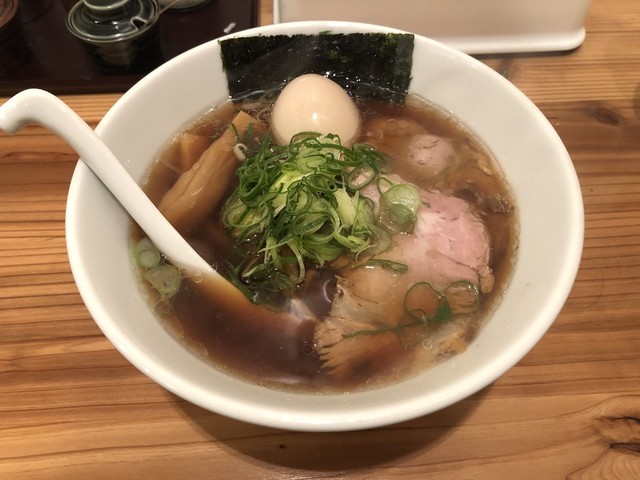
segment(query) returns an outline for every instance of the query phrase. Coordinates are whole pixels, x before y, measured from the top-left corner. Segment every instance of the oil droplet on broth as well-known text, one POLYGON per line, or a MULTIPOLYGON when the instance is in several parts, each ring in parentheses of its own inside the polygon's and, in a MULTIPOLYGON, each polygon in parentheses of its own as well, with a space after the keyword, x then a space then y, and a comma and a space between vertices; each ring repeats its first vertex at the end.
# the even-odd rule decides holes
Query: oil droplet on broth
POLYGON ((426 338, 422 343, 422 347, 426 350, 431 350, 433 347, 433 343, 431 339, 432 338, 426 338))

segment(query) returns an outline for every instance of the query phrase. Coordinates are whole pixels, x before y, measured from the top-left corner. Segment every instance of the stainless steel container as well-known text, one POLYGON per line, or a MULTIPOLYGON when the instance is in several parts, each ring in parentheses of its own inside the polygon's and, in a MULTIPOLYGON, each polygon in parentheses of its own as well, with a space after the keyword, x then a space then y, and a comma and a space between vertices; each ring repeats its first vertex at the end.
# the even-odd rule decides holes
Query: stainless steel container
POLYGON ((103 70, 117 72, 146 72, 160 63, 161 57, 158 33, 158 21, 160 10, 157 0, 82 0, 72 7, 67 16, 67 28, 75 36, 82 41, 89 53, 103 70))

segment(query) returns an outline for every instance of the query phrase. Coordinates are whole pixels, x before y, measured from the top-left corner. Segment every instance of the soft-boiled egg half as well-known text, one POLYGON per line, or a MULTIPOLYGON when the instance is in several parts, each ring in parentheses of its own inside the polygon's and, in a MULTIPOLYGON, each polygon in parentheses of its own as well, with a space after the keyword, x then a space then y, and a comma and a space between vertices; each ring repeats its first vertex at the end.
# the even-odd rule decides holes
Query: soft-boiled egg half
POLYGON ((285 86, 276 101, 271 116, 271 126, 274 137, 279 144, 288 144, 294 135, 303 131, 310 131, 326 134, 332 133, 339 136, 342 144, 348 146, 354 142, 359 131, 360 125, 360 117, 357 107, 345 90, 332 80, 317 74, 307 74, 297 77, 285 86))

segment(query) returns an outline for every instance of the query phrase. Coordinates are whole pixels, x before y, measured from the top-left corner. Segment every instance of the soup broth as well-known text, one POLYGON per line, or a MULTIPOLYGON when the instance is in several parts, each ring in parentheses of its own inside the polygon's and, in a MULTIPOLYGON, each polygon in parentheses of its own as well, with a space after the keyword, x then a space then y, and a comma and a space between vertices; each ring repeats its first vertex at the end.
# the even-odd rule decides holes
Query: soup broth
MULTIPOLYGON (((506 287, 517 248, 517 224, 513 199, 500 169, 485 147, 466 129, 453 118, 419 98, 410 96, 404 105, 392 105, 369 101, 357 102, 363 121, 359 142, 370 144, 390 157, 393 168, 385 176, 415 185, 421 196, 421 208, 426 208, 424 227, 414 226, 414 231, 394 233, 390 247, 372 257, 379 262, 353 265, 336 259, 317 268, 309 262, 303 282, 294 288, 291 302, 295 315, 274 311, 258 321, 228 309, 224 310, 199 290, 197 280, 186 279, 172 300, 156 304, 166 326, 192 351, 217 368, 259 385, 309 392, 342 392, 373 388, 409 377, 463 351, 488 317, 506 287), (412 239, 424 233, 433 245, 435 229, 456 236, 460 230, 479 232, 476 236, 485 242, 486 264, 455 273, 465 261, 452 260, 440 252, 432 256, 428 268, 444 264, 446 281, 432 276, 424 280, 411 271, 434 248, 414 243, 412 239), (414 313, 425 309, 422 298, 456 298, 458 289, 465 295, 472 291, 475 303, 471 309, 465 299, 462 306, 438 304, 437 313, 427 321, 414 313), (397 299, 390 298, 396 288, 406 292, 397 299), (454 313, 444 320, 439 316, 448 309, 454 313), (468 270, 478 277, 478 281, 468 279, 468 270), (403 253, 398 261, 392 254, 396 251, 403 253), (393 269, 402 264, 408 272, 393 269), (414 308, 414 296, 420 304, 414 308)), ((157 205, 184 171, 188 170, 212 141, 220 137, 239 108, 267 124, 270 105, 226 103, 202 116, 167 144, 149 174, 143 189, 157 205)), ((206 219, 183 235, 205 259, 226 276, 228 272, 227 262, 234 258, 234 242, 222 218, 223 200, 206 219)), ((224 187, 224 199, 238 186, 233 174, 224 187)), ((158 302, 158 296, 147 287, 151 303, 158 302)), ((135 241, 142 235, 134 230, 135 241)))

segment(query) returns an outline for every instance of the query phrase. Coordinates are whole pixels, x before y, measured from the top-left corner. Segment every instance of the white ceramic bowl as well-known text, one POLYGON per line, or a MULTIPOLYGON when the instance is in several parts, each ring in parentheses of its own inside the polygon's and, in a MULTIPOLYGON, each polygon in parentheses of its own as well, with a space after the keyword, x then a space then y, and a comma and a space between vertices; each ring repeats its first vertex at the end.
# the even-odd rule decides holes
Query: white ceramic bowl
MULTIPOLYGON (((352 394, 318 395, 280 392, 247 383, 224 374, 196 358, 163 329, 140 293, 128 251, 129 218, 93 174, 80 162, 72 178, 67 205, 67 244, 72 270, 83 300, 102 331, 132 364, 173 393, 208 410, 255 424, 294 430, 329 431, 364 429, 411 419, 446 407, 485 387, 518 362, 535 345, 556 318, 572 287, 580 260, 583 237, 583 206, 576 174, 565 147, 542 113, 515 87, 492 70, 468 56, 426 38, 416 37, 411 89, 451 113, 477 134, 495 155, 515 193, 520 223, 519 253, 511 281, 497 310, 465 352, 411 379, 381 389, 352 394)), ((141 178, 164 143, 187 122, 228 96, 217 40, 187 52, 154 71, 125 94, 105 116, 96 129, 136 180, 141 178)), ((333 22, 306 22, 269 26, 242 32, 236 35, 315 33, 328 30, 345 33, 393 30, 368 25, 333 22)))

